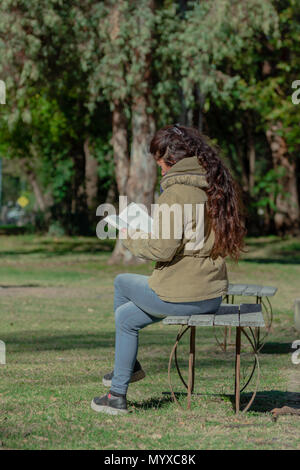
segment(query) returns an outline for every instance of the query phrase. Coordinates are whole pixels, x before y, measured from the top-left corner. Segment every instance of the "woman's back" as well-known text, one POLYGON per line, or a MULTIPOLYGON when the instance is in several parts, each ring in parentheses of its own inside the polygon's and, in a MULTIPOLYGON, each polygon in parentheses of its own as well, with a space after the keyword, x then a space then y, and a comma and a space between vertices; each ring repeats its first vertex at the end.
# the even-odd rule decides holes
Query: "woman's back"
POLYGON ((218 297, 226 294, 228 283, 227 272, 224 259, 220 256, 213 260, 210 256, 214 243, 214 232, 206 209, 207 197, 205 191, 207 184, 204 171, 199 164, 197 157, 192 157, 181 160, 173 166, 161 180, 162 193, 157 202, 154 218, 157 223, 157 238, 149 239, 128 239, 123 241, 124 245, 136 255, 146 259, 151 259, 156 261, 155 269, 149 279, 149 285, 161 299, 171 302, 191 302, 218 297))

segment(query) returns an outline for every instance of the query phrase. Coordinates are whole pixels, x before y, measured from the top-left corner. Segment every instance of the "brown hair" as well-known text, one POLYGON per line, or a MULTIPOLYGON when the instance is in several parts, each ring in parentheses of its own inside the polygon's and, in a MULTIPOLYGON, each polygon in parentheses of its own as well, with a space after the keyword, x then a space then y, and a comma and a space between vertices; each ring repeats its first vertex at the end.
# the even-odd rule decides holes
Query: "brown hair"
POLYGON ((174 126, 168 125, 157 131, 150 143, 150 151, 153 157, 157 160, 162 158, 167 165, 172 166, 181 159, 190 157, 197 156, 199 163, 205 170, 208 186, 205 190, 208 196, 207 209, 215 235, 215 242, 211 254, 212 259, 218 256, 224 257, 228 255, 237 261, 243 248, 244 244, 243 240, 246 232, 242 215, 243 208, 241 201, 239 188, 225 165, 219 157, 219 151, 215 146, 211 144, 208 138, 200 133, 196 128, 175 124, 174 126))

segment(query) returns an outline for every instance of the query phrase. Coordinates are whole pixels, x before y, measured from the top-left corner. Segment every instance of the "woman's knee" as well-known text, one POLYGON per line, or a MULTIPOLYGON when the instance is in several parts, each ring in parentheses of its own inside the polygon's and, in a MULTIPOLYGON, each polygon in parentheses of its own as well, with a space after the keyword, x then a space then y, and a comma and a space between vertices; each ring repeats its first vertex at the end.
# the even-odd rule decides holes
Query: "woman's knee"
POLYGON ((133 305, 129 306, 129 304, 123 304, 115 310, 115 322, 116 330, 128 331, 135 330, 135 323, 132 318, 132 306, 133 305))
POLYGON ((115 288, 119 287, 123 274, 118 274, 114 279, 114 286, 115 288))
POLYGON ((130 273, 119 273, 114 279, 114 287, 118 289, 120 289, 124 286, 130 275, 130 273))
POLYGON ((115 317, 115 323, 117 327, 120 323, 121 318, 122 314, 122 305, 120 306, 116 309, 114 313, 115 317))

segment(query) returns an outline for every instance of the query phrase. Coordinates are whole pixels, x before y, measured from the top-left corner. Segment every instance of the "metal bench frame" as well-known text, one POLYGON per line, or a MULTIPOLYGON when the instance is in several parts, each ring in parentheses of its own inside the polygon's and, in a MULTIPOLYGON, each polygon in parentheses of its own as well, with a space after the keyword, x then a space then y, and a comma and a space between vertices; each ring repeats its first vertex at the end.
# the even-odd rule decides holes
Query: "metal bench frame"
POLYGON ((257 374, 256 385, 249 402, 242 412, 246 412, 252 404, 255 398, 259 384, 260 374, 260 369, 258 355, 258 350, 259 344, 257 336, 252 328, 259 328, 265 326, 265 322, 262 313, 261 304, 222 304, 217 313, 204 315, 182 316, 168 316, 163 321, 164 324, 173 325, 181 325, 180 329, 177 335, 175 343, 171 351, 168 366, 168 379, 173 401, 180 405, 175 395, 172 384, 171 377, 171 367, 174 356, 177 372, 183 384, 187 389, 187 408, 190 409, 191 405, 191 396, 194 390, 195 374, 195 349, 196 327, 205 326, 225 326, 236 327, 235 356, 235 410, 237 414, 240 412, 240 395, 250 383, 257 368, 257 374), (254 357, 254 361, 252 369, 248 379, 241 390, 240 385, 241 345, 241 337, 242 333, 248 341, 251 346, 254 357), (177 355, 177 348, 181 339, 188 330, 190 330, 189 364, 188 371, 188 383, 184 380, 178 364, 177 355), (245 330, 249 327, 249 333, 245 330))

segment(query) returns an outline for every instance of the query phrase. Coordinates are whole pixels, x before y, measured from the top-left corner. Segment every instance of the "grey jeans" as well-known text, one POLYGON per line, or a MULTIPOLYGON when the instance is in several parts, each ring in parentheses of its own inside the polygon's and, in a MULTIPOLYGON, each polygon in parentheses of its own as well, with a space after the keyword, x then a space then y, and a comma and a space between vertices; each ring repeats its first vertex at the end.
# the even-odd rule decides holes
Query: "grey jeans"
POLYGON ((115 290, 114 297, 115 324, 116 328, 115 341, 115 359, 114 372, 112 380, 111 391, 121 394, 126 394, 137 356, 138 346, 138 333, 140 329, 160 321, 167 316, 194 315, 217 312, 223 297, 218 297, 211 299, 192 302, 184 302, 176 303, 164 301, 149 287, 148 282, 149 276, 127 273, 116 275, 114 283, 115 290))

